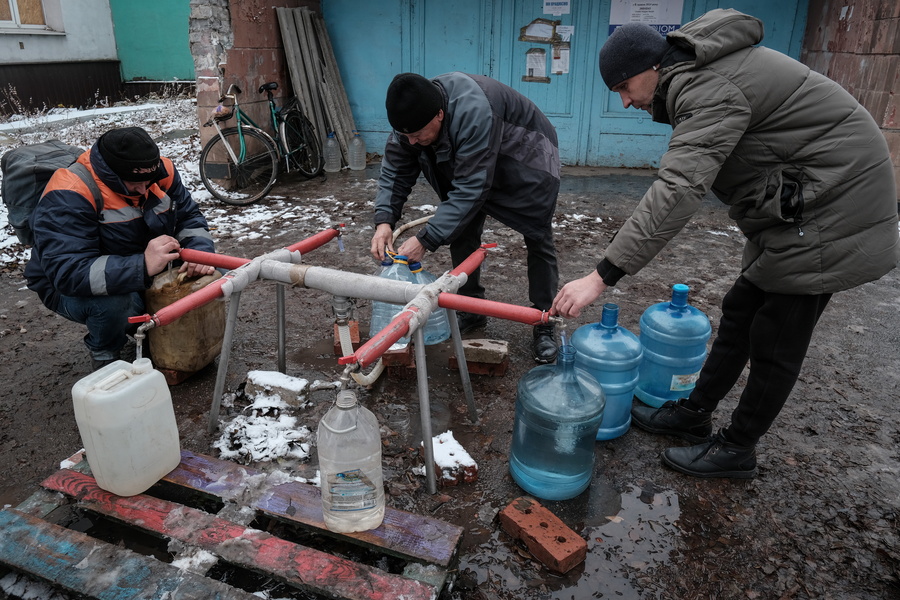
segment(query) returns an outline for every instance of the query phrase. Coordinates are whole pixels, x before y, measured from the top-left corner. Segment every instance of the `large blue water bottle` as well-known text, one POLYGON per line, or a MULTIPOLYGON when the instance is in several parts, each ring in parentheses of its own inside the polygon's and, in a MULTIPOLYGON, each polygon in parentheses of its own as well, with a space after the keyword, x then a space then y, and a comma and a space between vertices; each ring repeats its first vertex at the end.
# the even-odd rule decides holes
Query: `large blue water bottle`
POLYGON ((638 383, 635 394, 639 400, 652 407, 659 407, 667 401, 687 397, 695 385, 707 354, 707 343, 711 334, 711 326, 708 318, 703 312, 687 303, 689 287, 683 284, 673 285, 672 301, 659 303, 647 308, 640 319, 640 340, 643 348, 644 356, 640 366, 638 383))
POLYGON ((619 306, 612 303, 604 304, 600 322, 579 327, 572 335, 571 344, 577 350, 575 365, 584 369, 596 378, 603 390, 606 400, 602 421, 596 435, 596 440, 610 440, 622 435, 630 428, 632 400, 638 381, 639 368, 643 355, 641 344, 637 336, 625 328, 618 325, 619 306))
MULTIPOLYGON (((386 327, 402 309, 402 305, 373 301, 372 306, 372 314, 370 325, 369 338, 373 337, 386 327)), ((407 258, 401 255, 391 255, 392 261, 384 267, 379 276, 388 279, 416 283, 416 277, 410 270, 407 258)), ((411 337, 407 336, 395 342, 391 349, 400 349, 408 345, 411 337)))
MULTIPOLYGON (((444 308, 436 307, 430 315, 423 332, 425 345, 433 345, 444 341, 450 338, 451 334, 447 312, 444 308)), ((421 263, 416 262, 412 262, 408 265, 410 270, 416 278, 416 283, 427 284, 432 283, 436 281, 436 277, 422 267, 421 263)))
POLYGON ((518 384, 514 427, 509 462, 511 475, 518 485, 531 495, 548 500, 563 500, 575 497, 587 488, 592 478, 596 433, 602 420, 605 401, 602 388, 595 378, 586 371, 575 366, 575 349, 569 344, 560 348, 556 364, 535 367, 522 376, 518 384))

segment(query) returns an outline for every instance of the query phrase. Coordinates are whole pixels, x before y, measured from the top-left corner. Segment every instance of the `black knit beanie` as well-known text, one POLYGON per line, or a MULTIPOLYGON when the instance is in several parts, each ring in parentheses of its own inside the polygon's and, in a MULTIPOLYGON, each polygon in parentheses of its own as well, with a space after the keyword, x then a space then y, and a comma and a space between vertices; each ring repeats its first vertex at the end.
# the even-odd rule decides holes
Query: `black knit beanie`
POLYGON ((100 154, 112 171, 125 181, 151 181, 157 179, 161 172, 161 165, 159 148, 146 131, 138 127, 130 127, 109 130, 100 137, 97 143, 100 154))
POLYGON ((403 133, 414 133, 422 129, 438 114, 443 104, 443 96, 434 83, 420 75, 412 73, 402 73, 395 76, 388 88, 385 103, 389 122, 396 131, 403 133))
POLYGON ((610 89, 622 82, 657 65, 670 46, 664 37, 652 27, 642 23, 628 23, 619 27, 612 33, 604 44, 599 54, 599 67, 603 80, 610 89))

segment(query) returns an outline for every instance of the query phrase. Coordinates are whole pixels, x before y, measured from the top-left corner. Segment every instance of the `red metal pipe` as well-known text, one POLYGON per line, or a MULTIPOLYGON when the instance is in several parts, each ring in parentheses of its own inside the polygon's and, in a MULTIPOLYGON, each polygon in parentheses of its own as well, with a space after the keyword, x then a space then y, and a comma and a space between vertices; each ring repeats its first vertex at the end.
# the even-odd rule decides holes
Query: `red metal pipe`
POLYGON ((339 358, 338 363, 342 365, 357 363, 362 368, 374 363, 395 343, 409 333, 409 324, 419 310, 417 306, 412 306, 397 315, 388 325, 372 338, 360 347, 352 354, 339 358))
POLYGON ((207 252, 186 248, 179 251, 179 256, 183 261, 188 262, 211 266, 218 268, 235 269, 250 262, 250 259, 240 258, 227 255, 207 252))
POLYGON ((297 243, 287 247, 288 251, 298 251, 302 254, 318 248, 341 234, 340 228, 345 226, 341 224, 336 227, 323 231, 297 243))
POLYGON ((449 293, 440 293, 438 297, 438 306, 444 308, 496 317, 532 325, 548 324, 550 316, 549 312, 500 302, 470 297, 449 293))
POLYGON ((450 271, 451 275, 457 276, 462 273, 470 274, 480 266, 486 258, 487 254, 487 249, 496 247, 497 244, 494 243, 490 244, 484 244, 456 267, 450 271))

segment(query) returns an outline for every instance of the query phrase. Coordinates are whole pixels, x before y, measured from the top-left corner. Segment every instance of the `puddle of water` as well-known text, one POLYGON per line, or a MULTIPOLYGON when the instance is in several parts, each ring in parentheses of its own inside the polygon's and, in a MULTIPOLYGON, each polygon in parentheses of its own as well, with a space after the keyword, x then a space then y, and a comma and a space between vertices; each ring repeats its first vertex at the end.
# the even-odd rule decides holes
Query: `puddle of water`
POLYGON ((480 531, 488 534, 481 543, 460 559, 460 572, 481 589, 490 589, 501 597, 521 597, 521 590, 529 589, 542 593, 541 598, 614 598, 631 599, 646 598, 647 590, 634 581, 637 576, 657 565, 667 562, 677 542, 679 531, 675 523, 680 514, 678 499, 673 491, 634 486, 618 495, 610 487, 595 480, 589 492, 572 501, 543 504, 566 522, 580 514, 587 515, 580 532, 587 541, 588 550, 585 562, 563 575, 557 575, 543 567, 521 546, 498 528, 480 531))

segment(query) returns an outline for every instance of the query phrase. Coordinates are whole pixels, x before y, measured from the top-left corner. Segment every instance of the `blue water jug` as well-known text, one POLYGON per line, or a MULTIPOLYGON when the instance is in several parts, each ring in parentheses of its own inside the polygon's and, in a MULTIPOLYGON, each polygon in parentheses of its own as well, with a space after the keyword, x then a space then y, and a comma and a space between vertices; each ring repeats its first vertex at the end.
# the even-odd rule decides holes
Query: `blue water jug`
POLYGON ((610 440, 622 435, 630 428, 632 400, 638 381, 639 367, 644 353, 639 338, 627 329, 618 325, 619 306, 608 302, 603 308, 600 322, 579 327, 572 335, 571 344, 577 350, 575 365, 587 371, 597 379, 605 395, 606 403, 601 424, 596 435, 596 440, 610 440))
MULTIPOLYGON (((444 308, 436 307, 430 315, 423 332, 425 345, 431 345, 440 343, 450 338, 451 334, 447 312, 444 308)), ((421 263, 413 262, 408 265, 410 270, 416 278, 416 283, 426 284, 433 283, 437 278, 422 267, 421 263)))
POLYGON ((672 301, 655 304, 644 311, 640 321, 640 339, 644 354, 639 371, 639 378, 635 394, 639 400, 652 407, 659 407, 667 401, 687 397, 694 387, 707 354, 707 343, 711 334, 711 326, 708 318, 703 312, 687 303, 689 287, 683 284, 675 284, 672 289, 672 301))
POLYGON ((576 351, 570 344, 560 347, 557 364, 537 366, 523 375, 518 384, 514 427, 509 462, 511 475, 518 485, 531 495, 548 500, 563 500, 575 497, 589 486, 593 472, 595 437, 603 417, 605 400, 602 388, 595 378, 586 371, 575 366, 576 351))
MULTIPOLYGON (((373 337, 386 327, 403 308, 402 305, 373 301, 372 306, 372 314, 370 325, 369 338, 373 337)), ((401 255, 391 255, 392 261, 384 267, 379 276, 388 279, 416 283, 416 277, 410 270, 407 258, 401 255)), ((409 344, 411 338, 407 336, 395 342, 391 349, 401 349, 409 344)))

